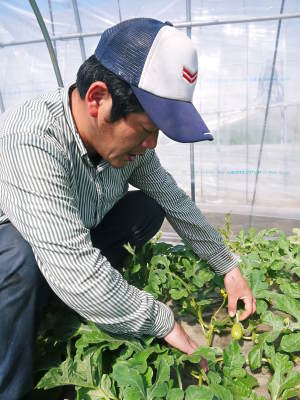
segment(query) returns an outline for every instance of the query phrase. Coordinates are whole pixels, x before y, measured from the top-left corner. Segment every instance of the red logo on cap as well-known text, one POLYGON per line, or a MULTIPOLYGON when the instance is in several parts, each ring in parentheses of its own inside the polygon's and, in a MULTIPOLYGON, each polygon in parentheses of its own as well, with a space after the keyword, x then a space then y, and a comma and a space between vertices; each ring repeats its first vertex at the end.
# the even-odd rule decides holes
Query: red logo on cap
POLYGON ((198 72, 196 71, 195 73, 191 73, 187 68, 183 67, 182 74, 183 78, 188 82, 191 84, 192 84, 196 81, 198 72))

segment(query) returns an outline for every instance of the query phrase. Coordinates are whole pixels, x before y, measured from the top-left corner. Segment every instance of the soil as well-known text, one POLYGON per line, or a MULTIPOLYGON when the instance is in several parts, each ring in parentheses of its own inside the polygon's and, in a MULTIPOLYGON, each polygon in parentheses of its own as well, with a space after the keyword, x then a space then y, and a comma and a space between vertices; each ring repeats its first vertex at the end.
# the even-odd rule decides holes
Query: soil
MULTIPOLYGON (((186 316, 185 318, 180 317, 181 324, 184 328, 190 337, 200 346, 206 346, 207 344, 206 338, 205 338, 200 325, 196 323, 193 317, 186 316)), ((254 374, 250 369, 247 365, 246 370, 247 372, 255 377, 258 381, 259 386, 256 388, 254 390, 257 395, 264 396, 268 399, 271 399, 268 389, 269 381, 271 374, 268 370, 263 367, 262 366, 261 370, 254 374)), ((228 331, 228 334, 223 334, 222 336, 214 335, 212 346, 219 347, 223 349, 230 344, 232 340, 230 331, 228 331)), ((252 341, 248 341, 242 340, 240 343, 243 353, 247 357, 249 352, 253 346, 252 341)), ((226 309, 220 311, 218 315, 218 319, 222 319, 226 317, 226 309)), ((300 363, 295 368, 300 374, 300 363)), ((266 325, 265 330, 269 330, 266 325)), ((295 397, 294 400, 298 400, 295 397)))

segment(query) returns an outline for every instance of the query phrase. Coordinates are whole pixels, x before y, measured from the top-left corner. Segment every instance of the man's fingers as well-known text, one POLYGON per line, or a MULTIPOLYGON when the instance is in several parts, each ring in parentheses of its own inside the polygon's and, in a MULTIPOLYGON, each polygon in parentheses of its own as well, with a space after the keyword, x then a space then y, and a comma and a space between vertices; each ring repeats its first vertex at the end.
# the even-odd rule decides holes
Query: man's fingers
POLYGON ((232 317, 236 314, 237 304, 237 298, 232 296, 228 296, 228 312, 230 316, 231 317, 232 317))
POLYGON ((253 298, 252 313, 253 315, 256 311, 256 302, 255 298, 253 298))
POLYGON ((252 315, 255 310, 253 311, 254 306, 256 310, 256 307, 253 302, 253 298, 252 297, 248 297, 243 299, 245 305, 245 309, 241 315, 240 314, 239 320, 242 321, 246 319, 251 315, 252 315))
POLYGON ((206 371, 206 374, 209 370, 208 362, 205 358, 201 358, 200 362, 199 363, 200 368, 204 370, 205 373, 206 371))

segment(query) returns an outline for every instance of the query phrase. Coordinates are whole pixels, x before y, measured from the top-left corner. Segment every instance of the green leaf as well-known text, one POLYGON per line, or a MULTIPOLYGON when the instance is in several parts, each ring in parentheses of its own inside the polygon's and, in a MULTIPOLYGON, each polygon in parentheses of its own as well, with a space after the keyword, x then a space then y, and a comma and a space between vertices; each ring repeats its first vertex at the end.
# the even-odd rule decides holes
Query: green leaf
POLYGON ((137 389, 142 399, 146 398, 146 393, 142 377, 135 368, 129 368, 128 363, 124 361, 122 361, 114 365, 113 370, 113 379, 117 382, 119 386, 125 388, 128 386, 137 389))
POLYGON ((296 388, 290 388, 292 389, 288 389, 283 392, 281 400, 285 400, 293 398, 297 398, 297 400, 300 396, 300 390, 296 388))
POLYGON ((264 300, 258 299, 257 298, 256 305, 256 312, 259 314, 261 314, 267 311, 268 307, 268 305, 264 300))
POLYGON ((280 285, 280 290, 285 294, 291 297, 296 299, 300 299, 300 283, 296 283, 288 281, 286 281, 281 284, 280 285))
POLYGON ((219 400, 233 400, 233 396, 230 391, 230 390, 220 385, 216 384, 211 384, 210 388, 213 393, 218 399, 219 400))
POLYGON ((144 374, 146 371, 148 366, 147 364, 147 360, 150 355, 154 352, 156 351, 155 347, 148 347, 148 348, 141 350, 143 351, 138 352, 129 360, 128 361, 128 367, 131 368, 135 368, 139 373, 144 374))
POLYGON ((300 267, 296 267, 294 268, 293 268, 291 272, 294 274, 296 274, 300 279, 300 267))
POLYGON ((147 370, 144 376, 145 378, 146 384, 147 386, 151 386, 152 384, 153 373, 153 369, 149 366, 148 366, 147 370))
POLYGON ((188 296, 188 291, 185 289, 171 289, 170 292, 169 292, 172 298, 172 299, 177 300, 179 300, 180 299, 188 296))
POLYGON ((63 362, 59 367, 55 368, 51 368, 41 379, 36 386, 37 389, 50 389, 59 386, 71 385, 80 386, 86 386, 86 384, 93 386, 93 383, 87 378, 91 375, 91 371, 87 371, 86 375, 81 375, 76 372, 76 364, 69 358, 63 362))
POLYGON ((213 371, 209 371, 207 375, 209 380, 210 385, 212 383, 218 384, 221 383, 221 377, 219 373, 213 371))
POLYGON ((166 400, 183 400, 184 398, 184 391, 182 389, 178 388, 173 388, 169 390, 167 395, 166 400))
POLYGON ((294 388, 299 384, 300 380, 300 373, 295 371, 291 371, 287 376, 280 388, 281 393, 282 392, 289 389, 294 388))
POLYGON ((155 382, 148 390, 147 388, 147 398, 151 399, 165 397, 168 391, 168 386, 166 382, 169 381, 170 377, 170 368, 166 361, 163 359, 161 359, 158 365, 157 372, 157 374, 155 382))
POLYGON ((139 272, 141 268, 141 264, 135 264, 131 270, 131 273, 134 274, 138 272, 138 270, 139 272))
POLYGON ((234 378, 234 379, 225 376, 223 380, 223 386, 227 388, 231 393, 233 395, 234 399, 244 400, 248 400, 250 395, 252 391, 252 388, 247 385, 243 380, 243 378, 234 378))
POLYGON ((263 345, 263 349, 264 353, 267 358, 271 358, 274 357, 276 352, 275 351, 275 346, 273 345, 269 345, 266 341, 263 345))
POLYGON ((215 275, 214 272, 211 271, 207 269, 201 269, 193 278, 193 282, 198 288, 202 288, 203 287, 205 283, 209 282, 214 276, 215 275))
POLYGON ((300 334, 299 332, 297 333, 293 333, 286 335, 284 335, 281 341, 279 349, 289 353, 299 352, 300 350, 300 334))
POLYGON ((255 298, 262 298, 265 296, 262 296, 262 292, 268 289, 268 285, 265 280, 265 276, 263 272, 260 270, 256 270, 256 269, 250 272, 250 286, 253 294, 255 298))
POLYGON ((253 371, 261 367, 262 363, 262 346, 257 344, 258 345, 253 346, 248 355, 249 364, 252 371, 253 371))
POLYGON ((287 254, 289 253, 289 243, 287 239, 286 238, 282 238, 278 241, 278 245, 279 249, 283 250, 284 253, 287 254))
POLYGON ((251 393, 249 400, 267 400, 267 398, 263 396, 257 396, 256 393, 252 392, 254 393, 251 393))
POLYGON ((190 385, 186 390, 185 395, 185 400, 212 400, 214 396, 214 394, 212 390, 208 387, 202 386, 204 387, 199 387, 194 385, 190 385))
POLYGON ((268 291, 264 291, 263 296, 268 299, 272 300, 273 304, 273 307, 277 309, 278 310, 285 312, 289 314, 293 317, 297 319, 298 322, 300 322, 300 302, 297 300, 289 296, 280 294, 275 292, 268 291))
POLYGON ((276 400, 281 394, 285 389, 294 388, 295 382, 297 383, 299 378, 299 374, 290 373, 293 368, 293 362, 289 361, 289 357, 280 353, 276 353, 276 354, 271 360, 271 365, 274 371, 274 373, 270 381, 269 386, 269 390, 271 394, 271 400, 276 400))
POLYGON ((93 389, 82 387, 81 388, 77 388, 77 397, 81 400, 101 400, 99 399, 109 400, 107 399, 117 400, 117 398, 111 391, 107 392, 106 392, 100 388, 93 389))
POLYGON ((101 380, 101 389, 105 394, 108 397, 114 399, 116 399, 112 385, 112 383, 110 378, 107 374, 103 374, 101 380))
POLYGON ((170 264, 170 262, 166 256, 162 255, 159 255, 152 257, 151 261, 151 265, 155 267, 160 264, 164 266, 168 269, 170 264))
POLYGON ((245 363, 245 357, 241 351, 241 349, 237 341, 235 340, 230 343, 229 347, 224 349, 223 353, 224 361, 224 365, 230 369, 235 368, 242 368, 245 363))
POLYGON ((143 398, 138 388, 134 387, 126 387, 123 393, 123 400, 142 400, 146 398, 144 396, 143 398))
POLYGON ((161 280, 159 276, 156 272, 151 272, 149 275, 148 281, 148 285, 145 287, 145 291, 146 290, 154 295, 156 294, 160 294, 161 292, 160 288, 161 282, 161 280))
POLYGON ((268 311, 262 315, 261 316, 261 322, 264 324, 270 325, 273 327, 273 331, 281 331, 286 328, 284 322, 284 318, 280 316, 276 315, 272 312, 270 311, 268 311))
POLYGON ((192 363, 199 363, 201 359, 202 358, 206 358, 205 359, 214 363, 216 362, 216 355, 218 352, 218 350, 214 348, 207 346, 202 346, 204 347, 200 347, 194 351, 191 355, 182 355, 180 358, 181 361, 185 361, 187 360, 192 363))

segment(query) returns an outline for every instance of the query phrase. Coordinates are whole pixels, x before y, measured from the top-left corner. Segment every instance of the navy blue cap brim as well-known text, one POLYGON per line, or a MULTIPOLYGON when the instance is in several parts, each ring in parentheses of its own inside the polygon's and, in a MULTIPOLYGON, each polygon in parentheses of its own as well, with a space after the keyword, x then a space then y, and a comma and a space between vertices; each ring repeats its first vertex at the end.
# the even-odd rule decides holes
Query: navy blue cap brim
POLYGON ((165 134, 170 138, 178 142, 186 143, 190 143, 207 140, 214 140, 213 136, 210 132, 203 120, 194 106, 191 102, 169 99, 157 96, 131 85, 133 91, 142 106, 155 125, 165 134))

